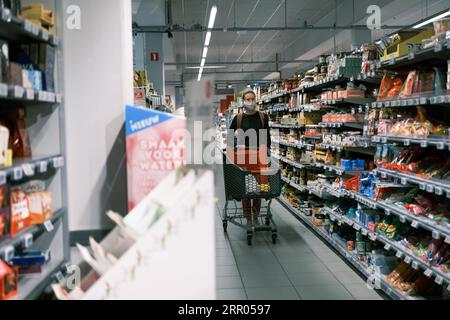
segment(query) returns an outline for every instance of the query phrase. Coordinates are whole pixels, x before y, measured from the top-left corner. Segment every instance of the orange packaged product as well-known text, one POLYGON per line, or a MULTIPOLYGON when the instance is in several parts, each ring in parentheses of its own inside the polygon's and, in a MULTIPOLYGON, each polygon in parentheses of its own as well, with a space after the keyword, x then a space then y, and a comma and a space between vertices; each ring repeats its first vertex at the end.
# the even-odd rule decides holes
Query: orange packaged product
POLYGON ((37 192, 29 195, 28 197, 30 216, 30 224, 43 224, 48 220, 52 218, 52 192, 37 192))
POLYGON ((332 94, 333 100, 337 100, 338 98, 338 91, 334 91, 332 94))
POLYGON ((19 276, 18 268, 13 266, 9 265, 2 260, 0 260, 0 300, 5 300, 10 299, 17 295, 19 276))
POLYGON ((390 99, 398 97, 402 89, 403 85, 403 78, 399 76, 398 76, 393 79, 393 80, 391 89, 388 91, 387 98, 390 99))
POLYGON ((385 74, 383 78, 380 86, 378 95, 377 100, 380 101, 387 98, 388 93, 392 87, 393 80, 391 76, 387 74, 385 74))
POLYGON ((11 225, 11 236, 13 237, 22 231, 30 226, 31 220, 30 214, 28 206, 28 202, 27 195, 21 190, 15 190, 11 192, 11 217, 10 221, 11 225))
POLYGON ((419 79, 417 70, 413 70, 411 71, 410 71, 399 95, 402 98, 410 97, 414 92, 414 88, 417 88, 419 79))

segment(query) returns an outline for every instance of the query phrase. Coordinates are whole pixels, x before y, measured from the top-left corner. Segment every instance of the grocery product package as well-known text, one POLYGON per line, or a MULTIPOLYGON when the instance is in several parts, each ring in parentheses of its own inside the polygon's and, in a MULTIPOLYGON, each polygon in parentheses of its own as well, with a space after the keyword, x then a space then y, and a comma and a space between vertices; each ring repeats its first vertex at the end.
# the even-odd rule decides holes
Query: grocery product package
POLYGON ((26 194, 27 198, 28 206, 30 217, 30 224, 42 224, 51 219, 53 215, 52 206, 52 193, 47 191, 45 181, 36 180, 32 180, 22 184, 18 187, 26 194))
POLYGON ((13 298, 17 294, 19 279, 18 268, 9 265, 1 259, 0 262, 0 300, 5 300, 13 298))
POLYGON ((27 196, 24 191, 14 187, 11 191, 10 201, 11 209, 10 223, 11 227, 11 236, 14 237, 22 231, 30 226, 31 219, 28 204, 27 196))
POLYGON ((0 83, 7 83, 7 79, 8 73, 7 75, 9 60, 9 47, 7 42, 2 40, 0 40, 0 83))
POLYGON ((9 163, 8 155, 9 141, 10 134, 8 128, 0 125, 0 168, 8 167, 9 163))
POLYGON ((12 149, 14 159, 18 158, 31 157, 32 153, 25 118, 25 110, 22 108, 18 108, 14 109, 6 109, 0 110, 0 124, 8 128, 10 133, 9 145, 9 149, 12 149))
POLYGON ((2 185, 4 186, 0 186, 0 241, 4 239, 9 237, 10 231, 10 215, 9 186, 7 185, 2 185))

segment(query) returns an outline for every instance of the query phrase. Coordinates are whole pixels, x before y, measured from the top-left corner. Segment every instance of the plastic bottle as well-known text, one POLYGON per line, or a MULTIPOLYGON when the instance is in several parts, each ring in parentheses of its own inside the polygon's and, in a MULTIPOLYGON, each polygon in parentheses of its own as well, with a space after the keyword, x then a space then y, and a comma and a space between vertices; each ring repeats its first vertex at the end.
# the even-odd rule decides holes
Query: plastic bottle
POLYGON ((362 234, 359 232, 357 232, 356 235, 356 250, 357 254, 361 256, 366 254, 366 243, 363 239, 362 234))

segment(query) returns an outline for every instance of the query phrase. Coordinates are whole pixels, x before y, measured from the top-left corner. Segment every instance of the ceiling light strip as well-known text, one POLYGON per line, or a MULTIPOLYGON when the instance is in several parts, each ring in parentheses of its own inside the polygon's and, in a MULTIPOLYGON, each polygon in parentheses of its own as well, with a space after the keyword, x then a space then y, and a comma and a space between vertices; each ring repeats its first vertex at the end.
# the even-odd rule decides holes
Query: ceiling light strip
POLYGON ((203 68, 205 65, 208 49, 211 39, 211 30, 214 26, 215 21, 217 13, 217 6, 212 6, 208 26, 208 31, 205 38, 205 45, 203 49, 202 58, 199 71, 198 77, 198 81, 200 81, 202 76, 203 70, 203 68))

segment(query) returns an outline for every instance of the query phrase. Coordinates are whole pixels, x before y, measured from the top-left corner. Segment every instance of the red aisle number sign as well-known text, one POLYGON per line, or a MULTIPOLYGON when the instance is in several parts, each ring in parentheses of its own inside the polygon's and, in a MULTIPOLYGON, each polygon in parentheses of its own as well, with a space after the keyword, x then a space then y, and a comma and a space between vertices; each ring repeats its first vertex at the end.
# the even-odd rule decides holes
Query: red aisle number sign
POLYGON ((151 52, 150 55, 150 61, 159 61, 159 53, 157 52, 151 52))

